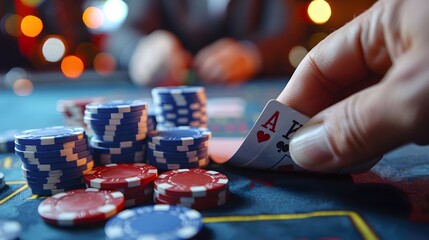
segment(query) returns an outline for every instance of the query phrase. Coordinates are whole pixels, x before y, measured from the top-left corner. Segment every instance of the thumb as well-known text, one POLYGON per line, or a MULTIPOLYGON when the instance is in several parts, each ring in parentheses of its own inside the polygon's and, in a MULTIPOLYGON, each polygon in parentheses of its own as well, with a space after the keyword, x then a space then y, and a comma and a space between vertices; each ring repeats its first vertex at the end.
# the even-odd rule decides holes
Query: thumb
POLYGON ((293 160, 302 167, 309 170, 326 172, 339 171, 367 163, 368 168, 372 167, 382 155, 388 151, 400 146, 423 138, 427 139, 429 131, 427 123, 428 117, 427 110, 429 83, 427 79, 427 71, 421 71, 426 64, 414 62, 415 66, 409 66, 393 69, 381 82, 355 94, 322 111, 315 116, 311 120, 295 133, 290 143, 290 153, 293 160))

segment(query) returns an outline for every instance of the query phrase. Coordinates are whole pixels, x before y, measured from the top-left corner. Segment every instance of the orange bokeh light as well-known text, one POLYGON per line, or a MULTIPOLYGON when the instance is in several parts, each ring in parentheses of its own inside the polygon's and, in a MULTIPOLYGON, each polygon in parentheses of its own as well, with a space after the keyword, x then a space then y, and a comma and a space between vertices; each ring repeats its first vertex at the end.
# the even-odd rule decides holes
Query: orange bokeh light
POLYGON ((32 15, 28 15, 24 17, 21 22, 21 30, 24 35, 28 37, 35 37, 39 35, 43 29, 43 24, 40 18, 37 17, 32 15))
POLYGON ((86 8, 83 14, 82 19, 84 23, 88 28, 95 29, 101 27, 104 22, 104 16, 103 11, 96 7, 91 6, 93 7, 90 7, 86 8))
POLYGON ((111 54, 103 52, 98 54, 97 55, 94 60, 94 63, 93 63, 95 71, 101 75, 108 75, 112 73, 115 70, 116 66, 116 61, 114 57, 111 54))
POLYGON ((76 56, 70 55, 72 56, 67 56, 62 60, 61 65, 61 69, 64 75, 69 78, 77 78, 83 73, 84 67, 83 61, 78 57, 76 56))

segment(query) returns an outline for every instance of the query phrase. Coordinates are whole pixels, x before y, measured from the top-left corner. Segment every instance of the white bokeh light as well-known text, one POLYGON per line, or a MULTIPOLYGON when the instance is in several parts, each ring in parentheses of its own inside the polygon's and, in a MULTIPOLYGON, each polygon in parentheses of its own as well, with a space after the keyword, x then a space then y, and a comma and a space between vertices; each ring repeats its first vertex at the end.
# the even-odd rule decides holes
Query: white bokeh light
POLYGON ((128 14, 128 5, 124 2, 121 0, 108 0, 104 3, 103 7, 103 11, 106 18, 110 21, 114 23, 118 23, 119 24, 123 22, 128 14))
POLYGON ((62 59, 65 53, 65 45, 62 40, 56 37, 49 37, 44 43, 42 49, 42 54, 46 61, 53 62, 57 62, 62 59))

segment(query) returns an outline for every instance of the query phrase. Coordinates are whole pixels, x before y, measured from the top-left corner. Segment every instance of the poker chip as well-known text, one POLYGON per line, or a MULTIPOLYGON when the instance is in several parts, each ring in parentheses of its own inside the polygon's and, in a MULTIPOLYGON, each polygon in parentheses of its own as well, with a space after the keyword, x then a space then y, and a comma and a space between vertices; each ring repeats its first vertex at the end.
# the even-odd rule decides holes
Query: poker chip
POLYGON ((57 105, 57 111, 63 114, 64 118, 64 121, 67 126, 75 126, 82 127, 86 128, 86 124, 83 122, 83 118, 85 109, 85 106, 90 103, 104 101, 104 99, 100 97, 94 97, 89 98, 69 99, 64 99, 58 100, 57 105))
POLYGON ((125 207, 131 207, 151 201, 153 196, 153 182, 156 178, 158 174, 157 170, 155 167, 148 164, 140 163, 129 164, 123 163, 118 164, 108 164, 104 166, 100 166, 84 174, 86 184, 87 186, 99 189, 110 189, 119 191, 123 193, 125 200, 125 207))
POLYGON ((85 129, 78 127, 73 127, 55 126, 57 127, 52 127, 40 129, 33 129, 24 131, 16 134, 15 137, 15 142, 19 144, 26 145, 26 144, 31 145, 49 145, 65 143, 82 139, 85 137, 85 129))
POLYGON ((208 141, 204 142, 199 144, 183 146, 172 146, 158 145, 151 142, 149 142, 147 143, 147 147, 152 150, 167 152, 186 152, 191 151, 200 150, 204 149, 208 147, 208 141))
POLYGON ((147 206, 134 208, 125 210, 108 220, 104 228, 107 239, 113 240, 132 239, 193 239, 200 233, 203 227, 202 216, 198 211, 184 207, 179 206, 161 205, 154 205, 152 206, 147 206))
POLYGON ((205 93, 205 89, 202 87, 197 87, 179 86, 177 87, 163 87, 153 88, 151 92, 154 104, 154 107, 156 114, 157 129, 161 129, 179 126, 190 126, 194 128, 207 128, 207 116, 206 105, 207 99, 205 93))
POLYGON ((211 132, 207 129, 198 128, 182 127, 177 127, 175 128, 171 128, 160 131, 153 131, 149 132, 148 137, 148 141, 158 145, 184 146, 193 145, 204 142, 209 140, 211 136, 211 132))
POLYGON ((106 113, 104 114, 117 113, 123 113, 137 111, 147 109, 147 104, 145 101, 137 100, 128 101, 122 100, 118 100, 114 101, 99 103, 91 103, 86 105, 86 111, 87 111, 91 113, 101 114, 106 113))
POLYGON ((189 163, 169 163, 172 161, 168 160, 164 161, 166 162, 159 162, 151 160, 148 160, 147 162, 152 165, 156 166, 159 170, 170 170, 188 168, 203 168, 207 167, 209 163, 209 159, 207 158, 202 158, 197 161, 189 163))
POLYGON ((19 131, 15 130, 10 130, 0 134, 0 153, 5 153, 14 152, 15 142, 14 144, 15 138, 15 134, 19 131))
POLYGON ((22 231, 22 227, 20 223, 16 221, 12 220, 0 219, 0 239, 9 240, 16 240, 20 239, 20 236, 22 231))
POLYGON ((73 148, 88 144, 87 138, 84 138, 79 140, 65 143, 63 144, 43 145, 27 145, 29 144, 22 145, 15 142, 15 149, 17 149, 21 151, 34 151, 32 152, 41 151, 58 151, 73 148))
POLYGON ((69 127, 58 126, 60 127, 54 127, 32 130, 27 130, 15 135, 15 154, 19 156, 22 163, 22 172, 30 190, 33 194, 42 195, 51 195, 69 190, 81 188, 85 186, 83 175, 84 172, 90 170, 94 165, 92 151, 89 147, 87 137, 83 128, 69 127))
POLYGON ((124 206, 124 197, 121 192, 113 190, 103 190, 91 188, 86 189, 77 189, 54 195, 42 201, 38 207, 38 212, 44 221, 50 224, 61 226, 79 226, 89 224, 95 224, 103 222, 110 218, 122 210, 124 206))
POLYGON ((0 172, 0 190, 4 188, 6 185, 5 177, 4 173, 0 172))
POLYGON ((86 108, 84 120, 88 123, 89 127, 95 136, 90 141, 94 154, 94 159, 98 165, 102 165, 114 163, 132 163, 144 161, 144 141, 147 136, 147 116, 148 111, 147 103, 141 100, 127 101, 119 100, 101 103, 88 104, 86 108))
POLYGON ((199 169, 177 169, 160 174, 154 182, 154 187, 159 193, 167 195, 167 194, 175 196, 186 196, 197 197, 206 196, 210 192, 218 192, 223 190, 228 187, 228 178, 224 175, 216 171, 211 170, 199 169))
POLYGON ((149 154, 147 154, 155 157, 164 158, 172 157, 173 158, 184 158, 182 157, 188 158, 208 154, 208 150, 207 148, 203 148, 201 149, 193 150, 191 151, 181 152, 167 151, 167 152, 150 149, 147 150, 149 154))
POLYGON ((85 174, 84 173, 85 180, 88 186, 96 188, 107 189, 126 188, 144 185, 154 180, 157 176, 157 169, 149 164, 139 163, 133 164, 111 164, 97 167, 85 174))

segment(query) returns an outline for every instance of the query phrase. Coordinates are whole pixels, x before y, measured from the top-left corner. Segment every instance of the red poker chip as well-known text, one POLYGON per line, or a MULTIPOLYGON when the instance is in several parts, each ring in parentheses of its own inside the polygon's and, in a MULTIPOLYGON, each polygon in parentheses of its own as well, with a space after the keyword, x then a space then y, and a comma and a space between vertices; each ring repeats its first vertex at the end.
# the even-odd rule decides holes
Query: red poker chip
POLYGON ((211 209, 219 207, 225 204, 226 203, 226 199, 217 203, 197 203, 193 204, 185 203, 181 203, 166 201, 162 199, 155 197, 154 196, 154 201, 157 205, 158 204, 179 205, 182 206, 194 209, 199 211, 211 209))
POLYGON ((121 163, 119 164, 109 164, 102 166, 91 169, 93 170, 83 175, 85 179, 87 186, 100 189, 111 189, 128 188, 146 185, 154 180, 157 176, 157 171, 156 167, 148 164, 142 163, 121 163))
POLYGON ((218 172, 212 170, 198 169, 178 169, 166 172, 158 176, 158 178, 154 181, 154 185, 157 190, 160 194, 169 195, 180 196, 203 197, 212 192, 219 192, 223 190, 228 187, 228 178, 224 175, 218 172))
POLYGON ((151 183, 144 185, 135 187, 127 188, 121 188, 115 189, 121 192, 125 195, 132 194, 137 194, 142 193, 148 190, 148 188, 151 192, 153 188, 153 184, 151 181, 151 183))
POLYGON ((89 188, 87 189, 77 189, 57 194, 42 201, 38 207, 38 214, 48 223, 60 226, 74 226, 97 223, 105 221, 119 212, 124 208, 124 197, 122 193, 118 191, 89 188))

